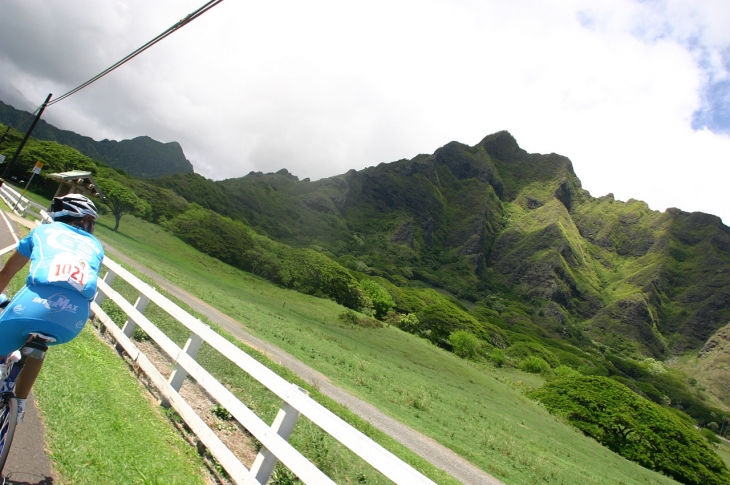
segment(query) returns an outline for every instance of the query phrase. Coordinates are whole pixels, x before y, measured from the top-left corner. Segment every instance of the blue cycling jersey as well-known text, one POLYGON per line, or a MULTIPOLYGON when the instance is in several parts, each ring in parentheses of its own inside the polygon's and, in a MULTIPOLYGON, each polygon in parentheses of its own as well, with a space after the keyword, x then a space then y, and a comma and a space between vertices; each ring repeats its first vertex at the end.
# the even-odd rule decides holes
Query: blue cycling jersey
POLYGON ((97 289, 97 280, 104 254, 103 248, 97 239, 87 232, 60 222, 55 222, 36 227, 28 236, 19 242, 17 251, 31 260, 30 271, 26 281, 26 285, 51 285, 79 293, 89 301, 93 299, 97 289))

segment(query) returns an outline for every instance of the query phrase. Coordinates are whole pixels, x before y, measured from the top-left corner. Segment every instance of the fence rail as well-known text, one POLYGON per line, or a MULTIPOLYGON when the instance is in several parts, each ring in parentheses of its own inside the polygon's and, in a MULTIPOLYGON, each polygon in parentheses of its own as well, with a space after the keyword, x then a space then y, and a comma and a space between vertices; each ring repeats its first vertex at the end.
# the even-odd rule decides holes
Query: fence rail
POLYGON ((40 220, 47 220, 48 216, 45 207, 32 201, 25 197, 19 192, 6 182, 4 182, 0 187, 0 196, 14 213, 23 217, 30 215, 40 220))
MULTIPOLYGON (((436 484, 314 400, 304 390, 282 378, 115 262, 105 257, 102 264, 108 269, 104 278, 98 281, 98 292, 91 308, 94 315, 135 364, 144 372, 166 402, 172 406, 236 484, 251 485, 266 485, 276 465, 279 461, 288 468, 305 484, 335 484, 332 480, 302 455, 287 441, 300 415, 304 416, 398 485, 434 485, 436 484), (246 468, 178 392, 187 376, 192 378, 263 445, 250 470, 246 468), (195 360, 197 353, 204 341, 279 397, 283 403, 271 426, 267 424, 217 380, 195 360), (143 314, 150 300, 187 328, 192 333, 182 349, 143 314), (174 363, 176 368, 166 378, 130 338, 138 325, 174 363), (102 309, 100 304, 109 297, 129 318, 121 329, 102 309), (138 291, 139 295, 134 306, 110 286, 118 276, 138 291)), ((0 186, 0 195, 16 214, 23 216, 30 214, 41 220, 50 220, 43 207, 27 199, 7 184, 0 186)))
POLYGON ((286 441, 301 413, 396 484, 408 485, 435 484, 433 482, 311 398, 305 391, 282 378, 119 265, 105 257, 103 265, 109 270, 99 284, 99 290, 91 310, 117 342, 147 376, 163 397, 180 415, 185 422, 237 484, 266 484, 277 462, 281 462, 306 484, 333 484, 335 483, 286 441), (246 468, 204 422, 178 392, 184 380, 189 375, 263 445, 250 470, 246 468), (268 425, 194 360, 203 341, 207 343, 283 400, 283 404, 272 425, 268 425), (142 313, 151 300, 188 329, 192 334, 182 349, 142 313), (176 367, 166 379, 130 338, 137 325, 170 357, 176 367), (114 301, 129 318, 121 329, 101 310, 101 303, 106 297, 114 301), (137 290, 140 295, 134 306, 110 286, 118 276, 137 290))

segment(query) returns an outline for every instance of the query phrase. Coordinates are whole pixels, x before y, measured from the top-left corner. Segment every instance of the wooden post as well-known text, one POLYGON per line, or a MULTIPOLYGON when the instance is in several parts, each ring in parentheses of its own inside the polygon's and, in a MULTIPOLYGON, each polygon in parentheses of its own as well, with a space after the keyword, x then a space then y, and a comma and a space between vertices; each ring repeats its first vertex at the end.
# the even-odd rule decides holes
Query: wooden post
MULTIPOLYGON (((284 401, 271 427, 279 436, 288 441, 300 414, 298 410, 284 401)), ((260 484, 266 485, 272 474, 278 460, 274 454, 264 447, 262 447, 253 464, 250 470, 260 484)), ((292 385, 299 391, 308 395, 307 391, 295 385, 292 385)))
MULTIPOLYGON (((149 297, 143 294, 140 294, 135 303, 134 308, 140 312, 140 313, 144 313, 146 307, 150 300, 149 297)), ((127 336, 131 338, 134 331, 137 325, 132 318, 128 318, 122 328, 123 333, 127 336)))
MULTIPOLYGON (((181 351, 195 359, 199 350, 203 342, 202 338, 196 334, 192 334, 181 351)), ((168 381, 175 391, 179 391, 184 381, 188 374, 186 370, 177 364, 168 381)))
MULTIPOLYGON (((108 285, 111 286, 116 276, 114 272, 109 269, 102 280, 108 285)), ((106 296, 103 292, 98 291, 95 297, 94 301, 97 305, 101 306, 102 303, 106 296)))

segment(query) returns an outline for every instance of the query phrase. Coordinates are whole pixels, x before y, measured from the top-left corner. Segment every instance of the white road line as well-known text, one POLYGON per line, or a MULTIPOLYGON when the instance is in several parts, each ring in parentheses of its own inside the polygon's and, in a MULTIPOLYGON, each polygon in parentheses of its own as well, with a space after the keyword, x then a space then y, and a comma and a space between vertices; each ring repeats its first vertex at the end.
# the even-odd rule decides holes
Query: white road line
MULTIPOLYGON (((4 211, 0 211, 0 214, 5 222, 8 228, 9 232, 12 236, 15 241, 16 246, 19 241, 19 240, 12 227, 9 220, 6 215, 4 211)), ((0 254, 4 254, 5 250, 2 250, 4 251, 0 254)))
POLYGON ((0 256, 1 256, 13 250, 17 247, 17 243, 16 243, 0 250, 0 256))

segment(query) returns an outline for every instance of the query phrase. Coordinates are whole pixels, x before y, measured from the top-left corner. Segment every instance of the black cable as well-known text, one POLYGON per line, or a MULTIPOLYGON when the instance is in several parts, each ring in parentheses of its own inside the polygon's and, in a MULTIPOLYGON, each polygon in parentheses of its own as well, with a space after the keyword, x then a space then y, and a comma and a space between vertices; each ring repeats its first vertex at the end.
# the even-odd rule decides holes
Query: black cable
POLYGON ((157 43, 202 15, 223 1, 224 0, 210 0, 210 1, 178 22, 156 37, 108 68, 87 81, 68 92, 49 102, 48 107, 59 102, 81 90, 122 65, 157 43))

